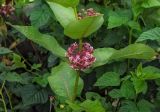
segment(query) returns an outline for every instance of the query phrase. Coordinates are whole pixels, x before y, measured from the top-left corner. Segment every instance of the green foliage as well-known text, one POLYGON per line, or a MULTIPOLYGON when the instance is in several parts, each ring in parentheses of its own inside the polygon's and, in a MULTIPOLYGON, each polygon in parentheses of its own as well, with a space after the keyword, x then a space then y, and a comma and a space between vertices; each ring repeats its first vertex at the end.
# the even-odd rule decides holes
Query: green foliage
MULTIPOLYGON (((8 15, 0 10, 0 67, 0 111, 5 112, 91 112, 158 112, 160 109, 160 66, 159 62, 160 52, 160 1, 158 0, 17 0, 11 1, 9 5, 13 7, 14 11, 9 13, 7 9, 8 15), (87 70, 75 70, 72 65, 77 61, 84 66, 88 64, 87 61, 81 60, 81 56, 87 55, 84 59, 88 59, 91 55, 84 51, 82 42, 90 43, 94 49, 93 56, 97 59, 87 70), (79 41, 79 47, 73 54, 74 62, 70 62, 73 57, 66 57, 67 52, 72 50, 72 48, 68 50, 70 45, 79 41), (85 16, 87 12, 83 15, 83 10, 88 11, 87 18, 85 16), (79 16, 85 17, 84 18, 79 19, 79 16), (76 54, 82 55, 79 57, 76 54)), ((6 6, 10 0, 0 1, 2 9, 2 3, 6 2, 6 6)))
MULTIPOLYGON (((67 100, 65 99, 72 100, 73 98, 74 92, 74 88, 76 77, 76 75, 78 75, 75 70, 72 69, 67 63, 63 62, 60 65, 55 68, 52 69, 51 77, 50 75, 48 78, 48 80, 51 87, 54 93, 55 91, 56 95, 60 97, 61 98, 67 100)), ((81 78, 78 84, 78 94, 79 96, 81 92, 83 87, 83 82, 81 78)))
POLYGON ((120 84, 120 75, 116 73, 112 72, 108 72, 104 74, 97 80, 97 83, 96 81, 95 86, 100 86, 104 87, 111 86, 119 86, 120 84))
POLYGON ((64 28, 68 26, 69 22, 70 24, 71 22, 76 20, 76 16, 74 12, 74 9, 70 7, 67 8, 61 5, 56 3, 48 2, 48 3, 50 7, 54 13, 54 14, 56 17, 56 18, 64 28))
POLYGON ((156 28, 155 28, 145 32, 143 32, 137 40, 136 42, 139 42, 147 40, 155 40, 159 42, 160 42, 160 28, 158 27, 156 28))
POLYGON ((12 25, 12 27, 13 27, 28 38, 29 39, 42 46, 48 50, 52 52, 52 53, 61 57, 64 57, 65 55, 65 50, 61 47, 53 36, 48 35, 40 33, 37 29, 31 26, 20 26, 12 25))
POLYGON ((67 26, 64 31, 64 35, 65 34, 73 39, 87 38, 85 37, 87 37, 96 31, 100 28, 104 21, 103 19, 103 15, 100 15, 92 17, 87 17, 83 19, 79 20, 73 21, 67 25, 67 26))

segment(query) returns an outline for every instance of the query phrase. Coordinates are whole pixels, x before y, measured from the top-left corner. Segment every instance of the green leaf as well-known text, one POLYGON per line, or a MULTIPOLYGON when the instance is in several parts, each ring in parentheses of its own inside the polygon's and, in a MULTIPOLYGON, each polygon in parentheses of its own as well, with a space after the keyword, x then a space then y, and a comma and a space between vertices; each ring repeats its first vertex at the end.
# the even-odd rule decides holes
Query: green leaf
POLYGON ((109 92, 109 96, 113 98, 119 98, 123 97, 120 90, 118 89, 113 89, 113 90, 109 92))
MULTIPOLYGON (((52 75, 48 77, 48 80, 51 87, 54 93, 55 91, 56 95, 67 100, 68 98, 68 100, 72 100, 74 93, 74 88, 77 72, 70 67, 67 63, 64 62, 62 63, 58 66, 52 69, 52 73, 51 73, 52 75)), ((81 78, 79 79, 78 88, 78 93, 76 94, 80 95, 83 88, 83 82, 81 78)))
POLYGON ((139 110, 139 112, 153 112, 153 110, 152 110, 154 107, 154 105, 146 100, 143 99, 139 101, 137 105, 137 106, 139 110))
POLYGON ((130 19, 128 10, 119 10, 121 11, 110 12, 109 18, 108 21, 108 29, 110 29, 121 26, 122 25, 127 23, 130 19))
POLYGON ((95 100, 96 101, 87 100, 85 101, 81 104, 80 105, 83 109, 84 107, 85 112, 105 112, 105 109, 103 108, 101 103, 99 102, 101 101, 95 100))
POLYGON ((135 95, 135 90, 133 85, 131 81, 127 80, 126 82, 125 80, 122 84, 120 89, 122 96, 128 99, 133 99, 134 98, 136 94, 135 95))
POLYGON ((32 25, 38 28, 43 26, 47 24, 49 22, 51 15, 50 17, 50 12, 48 7, 45 5, 43 5, 41 6, 37 8, 36 8, 32 11, 31 12, 29 15, 30 20, 32 25))
POLYGON ((61 57, 65 57, 65 52, 66 52, 58 43, 55 38, 49 35, 44 34, 40 33, 37 29, 31 26, 22 26, 12 25, 12 27, 13 27, 28 38, 29 39, 45 48, 50 51, 54 54, 61 57))
POLYGON ((120 75, 114 72, 108 72, 104 74, 97 80, 97 83, 96 81, 95 86, 100 86, 105 87, 112 86, 116 86, 120 85, 120 75))
POLYGON ((136 91, 136 94, 142 93, 140 92, 146 93, 148 86, 147 87, 147 82, 146 82, 143 80, 135 78, 131 79, 133 80, 133 84, 136 91))
POLYGON ((139 23, 134 21, 130 21, 126 24, 131 28, 139 31, 141 31, 141 27, 139 23))
POLYGON ((25 61, 21 61, 22 58, 17 54, 14 53, 13 56, 13 61, 11 62, 15 63, 11 66, 15 69, 20 68, 26 68, 26 66, 24 62, 25 61))
POLYGON ((135 103, 131 101, 123 101, 121 105, 122 105, 120 108, 119 112, 139 112, 137 107, 135 103))
POLYGON ((56 18, 64 28, 69 26, 67 25, 70 23, 71 23, 76 20, 76 18, 75 13, 73 8, 69 7, 67 8, 59 4, 51 2, 48 2, 48 3, 50 7, 54 13, 56 17, 56 18))
POLYGON ((112 55, 111 59, 115 60, 126 59, 126 58, 131 59, 147 59, 149 60, 153 58, 156 54, 154 50, 150 47, 146 45, 142 44, 132 44, 120 50, 118 50, 112 55))
POLYGON ((112 55, 116 50, 112 48, 97 48, 99 49, 95 49, 94 54, 95 58, 96 56, 96 61, 93 65, 93 67, 95 67, 103 65, 109 62, 112 55))
POLYGON ((27 85, 23 87, 22 86, 21 92, 22 93, 20 93, 22 98, 23 104, 24 105, 26 106, 36 104, 41 104, 39 103, 43 104, 47 102, 48 98, 48 94, 46 90, 39 88, 36 87, 32 85, 27 85))
POLYGON ((90 112, 105 112, 105 110, 99 100, 94 100, 96 101, 88 100, 89 99, 86 100, 80 104, 73 103, 68 101, 67 102, 69 105, 73 110, 73 111, 78 112, 83 112, 81 111, 90 112))
POLYGON ((155 7, 159 7, 160 5, 160 1, 158 0, 146 0, 142 3, 142 7, 147 8, 155 7))
POLYGON ((50 0, 48 1, 53 1, 54 2, 62 5, 66 7, 75 7, 79 4, 79 0, 50 0))
POLYGON ((143 68, 142 73, 141 79, 142 78, 145 80, 149 80, 156 79, 160 78, 160 69, 157 68, 152 66, 148 66, 148 67, 143 68))
POLYGON ((49 74, 47 73, 41 76, 34 77, 33 82, 35 82, 40 85, 40 86, 45 87, 48 85, 48 78, 49 74))
POLYGON ((87 17, 86 18, 79 20, 73 21, 67 25, 67 26, 64 30, 64 34, 68 36, 73 39, 78 39, 87 37, 99 29, 103 23, 104 22, 103 15, 97 15, 99 16, 87 17))
POLYGON ((13 52, 7 48, 1 47, 0 48, 0 55, 3 55, 8 54, 13 52))
POLYGON ((138 39, 137 38, 136 42, 139 42, 147 40, 158 40, 156 41, 160 42, 160 27, 157 27, 155 28, 142 33, 138 39))

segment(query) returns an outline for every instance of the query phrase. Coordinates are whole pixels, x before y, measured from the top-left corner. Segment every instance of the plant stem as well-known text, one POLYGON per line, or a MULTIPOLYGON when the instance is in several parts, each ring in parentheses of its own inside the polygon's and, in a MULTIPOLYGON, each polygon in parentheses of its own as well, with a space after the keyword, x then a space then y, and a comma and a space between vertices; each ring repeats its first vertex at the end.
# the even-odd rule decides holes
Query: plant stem
MULTIPOLYGON (((132 37, 133 29, 131 28, 129 32, 129 39, 128 43, 129 45, 132 44, 132 37)), ((128 63, 127 68, 129 72, 130 64, 130 60, 128 58, 128 63)))
POLYGON ((14 112, 13 105, 12 107, 11 97, 6 87, 4 87, 4 89, 6 93, 9 100, 10 108, 11 106, 11 111, 14 112))
POLYGON ((83 42, 82 39, 79 39, 79 51, 81 51, 83 46, 83 42))
POLYGON ((78 20, 78 16, 76 7, 74 7, 74 11, 76 19, 78 20))
POLYGON ((76 98, 78 89, 79 78, 80 76, 80 71, 77 71, 77 74, 75 82, 74 91, 74 95, 72 101, 73 103, 76 98))
POLYGON ((0 95, 2 99, 2 102, 4 107, 4 111, 7 112, 7 109, 4 97, 2 91, 4 87, 5 83, 5 81, 4 81, 0 90, 0 95))

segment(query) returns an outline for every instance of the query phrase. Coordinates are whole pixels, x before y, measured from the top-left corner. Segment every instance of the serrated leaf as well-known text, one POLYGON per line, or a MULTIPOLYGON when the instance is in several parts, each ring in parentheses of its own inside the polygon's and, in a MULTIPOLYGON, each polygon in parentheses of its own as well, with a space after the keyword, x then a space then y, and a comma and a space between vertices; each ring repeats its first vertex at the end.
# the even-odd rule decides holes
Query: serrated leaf
POLYGON ((100 86, 105 87, 112 86, 116 86, 120 85, 120 75, 114 72, 108 72, 104 74, 97 80, 97 83, 96 81, 95 86, 100 86))
POLYGON ((119 98, 123 97, 120 90, 118 89, 113 89, 113 90, 109 92, 109 96, 113 98, 119 98))
MULTIPOLYGON (((51 73, 52 75, 48 77, 48 80, 52 90, 56 93, 56 95, 66 100, 72 100, 74 93, 74 88, 77 72, 70 67, 67 63, 64 62, 62 63, 58 66, 52 69, 52 73, 51 73)), ((79 79, 78 88, 78 93, 76 94, 80 95, 83 87, 83 82, 81 78, 79 79)))
POLYGON ((131 101, 123 101, 120 108, 119 112, 139 112, 137 107, 135 103, 131 101))
POLYGON ((50 17, 50 12, 47 6, 46 5, 42 5, 41 7, 36 8, 30 13, 29 17, 32 25, 38 28, 43 26, 47 24, 48 23, 51 16, 50 17))
POLYGON ((37 29, 32 26, 24 26, 12 25, 12 27, 13 27, 29 39, 43 47, 50 51, 54 54, 60 57, 65 57, 65 53, 66 51, 61 47, 53 36, 48 35, 40 33, 37 29))
POLYGON ((155 7, 159 7, 160 5, 160 1, 158 0, 146 0, 142 3, 142 7, 147 8, 155 7))
POLYGON ((147 40, 158 40, 156 41, 160 42, 160 27, 157 27, 155 28, 142 33, 138 39, 137 38, 136 42, 139 42, 147 40))
POLYGON ((21 95, 23 103, 23 105, 27 106, 35 104, 42 104, 47 102, 48 98, 48 94, 46 90, 39 88, 36 87, 32 85, 27 85, 23 87, 21 91, 21 95))
POLYGON ((56 17, 56 18, 64 28, 69 26, 68 25, 68 24, 76 20, 76 16, 73 8, 69 7, 67 8, 59 4, 51 2, 48 2, 49 5, 56 17))
POLYGON ((125 80, 122 84, 120 89, 122 96, 128 99, 133 99, 134 98, 136 94, 135 95, 135 90, 133 85, 131 81, 127 80, 126 82, 125 80))
POLYGON ((154 107, 154 105, 146 100, 143 99, 141 100, 137 103, 137 106, 139 110, 139 112, 153 112, 153 110, 152 110, 154 107))
POLYGON ((157 68, 152 66, 150 66, 143 68, 142 73, 142 74, 141 78, 145 80, 151 80, 160 78, 160 69, 157 68))
POLYGON ((126 58, 131 59, 147 59, 149 60, 153 58, 156 54, 154 50, 150 47, 146 45, 142 44, 132 44, 122 49, 118 50, 112 55, 111 59, 115 60, 126 59, 126 58))
POLYGON ((147 82, 146 82, 143 80, 138 79, 136 78, 131 79, 133 80, 133 84, 136 91, 136 94, 142 93, 140 92, 146 93, 148 86, 147 87, 147 82))
POLYGON ((103 15, 97 15, 99 16, 87 17, 86 18, 79 20, 73 21, 67 25, 67 26, 64 30, 64 34, 68 36, 73 39, 87 38, 85 37, 87 37, 99 29, 103 23, 104 22, 103 15))

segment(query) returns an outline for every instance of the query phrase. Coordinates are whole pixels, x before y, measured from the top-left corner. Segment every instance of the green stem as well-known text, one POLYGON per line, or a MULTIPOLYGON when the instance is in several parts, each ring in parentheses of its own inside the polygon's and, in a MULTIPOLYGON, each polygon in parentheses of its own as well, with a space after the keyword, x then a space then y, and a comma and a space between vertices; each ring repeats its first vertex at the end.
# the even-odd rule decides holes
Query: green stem
MULTIPOLYGON (((128 43, 129 45, 132 44, 132 37, 133 29, 130 29, 129 34, 129 39, 128 43)), ((130 60, 128 58, 128 65, 127 68, 129 72, 130 64, 130 60)))
POLYGON ((10 108, 11 106, 11 111, 14 112, 13 105, 12 107, 11 97, 7 89, 7 88, 4 87, 4 89, 6 93, 9 100, 10 108))
POLYGON ((76 19, 78 20, 78 16, 76 7, 74 7, 74 11, 76 19))
POLYGON ((72 101, 74 102, 76 98, 78 89, 79 78, 80 76, 80 71, 77 71, 77 74, 75 82, 74 91, 74 95, 72 101))
POLYGON ((5 81, 4 81, 0 90, 0 95, 2 99, 2 102, 4 107, 4 111, 7 112, 6 102, 5 101, 2 91, 4 87, 5 83, 5 81))
POLYGON ((83 42, 82 39, 79 39, 79 51, 81 51, 83 46, 83 42))

